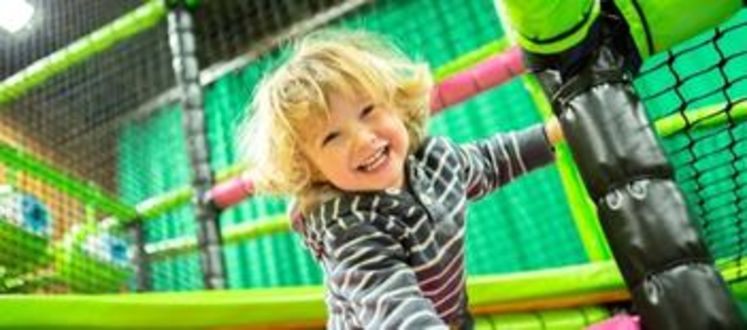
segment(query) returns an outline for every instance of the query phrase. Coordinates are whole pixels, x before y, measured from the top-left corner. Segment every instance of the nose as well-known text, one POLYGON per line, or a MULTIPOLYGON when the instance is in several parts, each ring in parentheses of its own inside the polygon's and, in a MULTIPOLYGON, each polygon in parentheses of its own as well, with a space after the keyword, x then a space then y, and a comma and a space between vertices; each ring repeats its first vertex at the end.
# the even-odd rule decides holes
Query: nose
POLYGON ((375 144, 378 138, 376 133, 368 127, 361 125, 356 128, 355 133, 355 142, 354 147, 357 154, 363 153, 367 153, 375 148, 375 144))

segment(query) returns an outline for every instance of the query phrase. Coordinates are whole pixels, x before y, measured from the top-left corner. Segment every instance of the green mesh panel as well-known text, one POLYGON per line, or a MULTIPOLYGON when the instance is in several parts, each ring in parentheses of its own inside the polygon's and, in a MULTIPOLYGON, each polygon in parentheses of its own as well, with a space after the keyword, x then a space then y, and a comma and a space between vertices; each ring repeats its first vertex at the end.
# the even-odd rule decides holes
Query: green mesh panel
POLYGON ((427 61, 433 69, 445 64, 463 54, 476 49, 503 35, 501 26, 491 1, 482 0, 476 1, 443 0, 437 1, 421 0, 403 1, 388 0, 378 2, 373 6, 368 6, 341 21, 341 25, 352 28, 360 28, 384 34, 392 38, 402 50, 414 57, 427 61))
POLYGON ((697 223, 702 229, 707 244, 718 261, 734 260, 737 273, 735 280, 742 280, 745 275, 741 263, 745 250, 745 221, 747 217, 747 167, 747 126, 744 121, 744 114, 740 118, 736 107, 745 106, 747 94, 747 12, 743 9, 736 17, 719 27, 718 31, 710 31, 688 41, 665 54, 661 54, 648 60, 635 84, 645 104, 650 117, 654 120, 673 116, 682 118, 695 113, 704 106, 717 105, 718 111, 703 119, 688 120, 685 129, 661 140, 676 171, 676 179, 685 193, 688 203, 697 223), (703 121, 718 116, 728 118, 723 123, 706 128, 699 128, 703 121))
MULTIPOLYGON (((551 166, 525 177, 471 207, 468 230, 468 271, 473 274, 518 271, 582 262, 586 260, 570 217, 555 168, 551 166)), ((387 34, 409 55, 428 62, 434 69, 503 35, 491 1, 417 1, 384 1, 365 6, 335 23, 344 26, 362 28, 387 34)), ((320 269, 304 249, 296 234, 291 233, 231 244, 224 248, 229 288, 260 287, 321 283, 320 269)), ((278 62, 279 52, 273 52, 260 58, 241 70, 226 75, 205 89, 205 103, 212 168, 218 171, 239 161, 234 144, 237 123, 250 99, 252 91, 263 74, 278 62)), ((447 135, 461 142, 489 135, 494 132, 524 127, 540 121, 535 109, 520 82, 516 81, 495 91, 488 93, 434 119, 431 130, 432 134, 447 135)), ((181 165, 156 157, 137 157, 138 153, 169 151, 169 157, 175 157, 175 150, 184 150, 180 144, 178 149, 165 149, 155 136, 163 136, 167 124, 150 123, 140 127, 138 132, 126 132, 122 135, 123 151, 129 154, 121 162, 136 162, 145 159, 159 164, 148 164, 158 176, 147 186, 126 192, 127 200, 133 202, 188 182, 188 174, 171 178, 173 168, 181 168, 188 163, 186 155, 180 152, 181 165), (144 150, 131 144, 151 140, 146 145, 159 150, 144 150), (154 134, 153 140, 146 137, 154 134)), ((221 214, 221 228, 262 220, 285 211, 285 199, 258 197, 249 200, 221 214)), ((196 257, 178 261, 168 259, 153 264, 153 278, 157 290, 181 289, 196 281, 173 281, 181 273, 195 274, 196 257)), ((147 229, 149 243, 194 233, 193 225, 188 231, 178 230, 193 221, 192 213, 176 214, 172 213, 149 221, 147 229)), ((170 128, 179 127, 177 118, 164 119, 159 115, 147 121, 172 120, 170 128)))
MULTIPOLYGON (((181 121, 181 110, 177 107, 170 107, 157 112, 145 121, 132 121, 124 128, 120 142, 120 168, 119 175, 120 193, 126 202, 136 204, 150 197, 162 194, 192 182, 181 121)), ((175 291, 202 288, 202 280, 198 253, 194 252, 187 255, 165 260, 155 260, 149 265, 154 290, 163 291, 175 291)), ((147 220, 144 227, 146 244, 182 237, 192 237, 196 236, 194 211, 191 205, 185 205, 155 218, 147 220)))
MULTIPOLYGON (((471 206, 469 210, 467 242, 467 266, 470 274, 514 272, 553 267, 587 261, 571 218, 555 166, 551 165, 520 178, 471 206)), ((488 136, 495 132, 520 129, 540 122, 540 117, 520 80, 515 80, 503 86, 483 94, 432 119, 430 128, 433 135, 447 135, 460 143, 488 136)))

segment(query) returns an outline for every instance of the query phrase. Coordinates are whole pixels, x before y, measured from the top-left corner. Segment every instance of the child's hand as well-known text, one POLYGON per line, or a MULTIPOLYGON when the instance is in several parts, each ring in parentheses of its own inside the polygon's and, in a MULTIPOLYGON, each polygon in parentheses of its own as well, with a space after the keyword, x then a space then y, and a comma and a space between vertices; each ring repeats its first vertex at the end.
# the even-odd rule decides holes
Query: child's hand
POLYGON ((551 144, 555 145, 565 139, 558 120, 555 116, 552 116, 545 125, 545 132, 548 139, 551 144))

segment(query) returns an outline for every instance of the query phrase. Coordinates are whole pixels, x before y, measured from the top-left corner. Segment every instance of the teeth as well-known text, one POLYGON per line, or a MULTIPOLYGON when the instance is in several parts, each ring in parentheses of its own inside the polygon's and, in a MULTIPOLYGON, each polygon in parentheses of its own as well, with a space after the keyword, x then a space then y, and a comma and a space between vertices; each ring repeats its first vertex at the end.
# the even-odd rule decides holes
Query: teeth
POLYGON ((385 155, 386 147, 382 147, 373 155, 367 158, 361 166, 363 170, 368 171, 370 171, 374 169, 383 163, 385 159, 385 155))
POLYGON ((366 159, 363 163, 364 163, 363 165, 365 166, 369 164, 374 162, 379 157, 383 154, 384 150, 384 148, 382 147, 374 154, 366 159))

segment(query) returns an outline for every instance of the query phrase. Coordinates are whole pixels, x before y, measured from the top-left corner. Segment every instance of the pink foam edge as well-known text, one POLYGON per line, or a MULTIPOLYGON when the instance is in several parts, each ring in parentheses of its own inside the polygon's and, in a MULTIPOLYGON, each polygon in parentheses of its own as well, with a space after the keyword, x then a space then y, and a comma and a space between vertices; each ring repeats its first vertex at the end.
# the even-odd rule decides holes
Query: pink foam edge
POLYGON ((639 316, 635 316, 624 314, 620 314, 599 323, 590 326, 585 329, 588 330, 640 330, 640 320, 639 316))
POLYGON ((253 193, 253 183, 248 179, 241 176, 215 186, 210 190, 209 195, 215 205, 221 208, 225 208, 238 203, 253 193))

